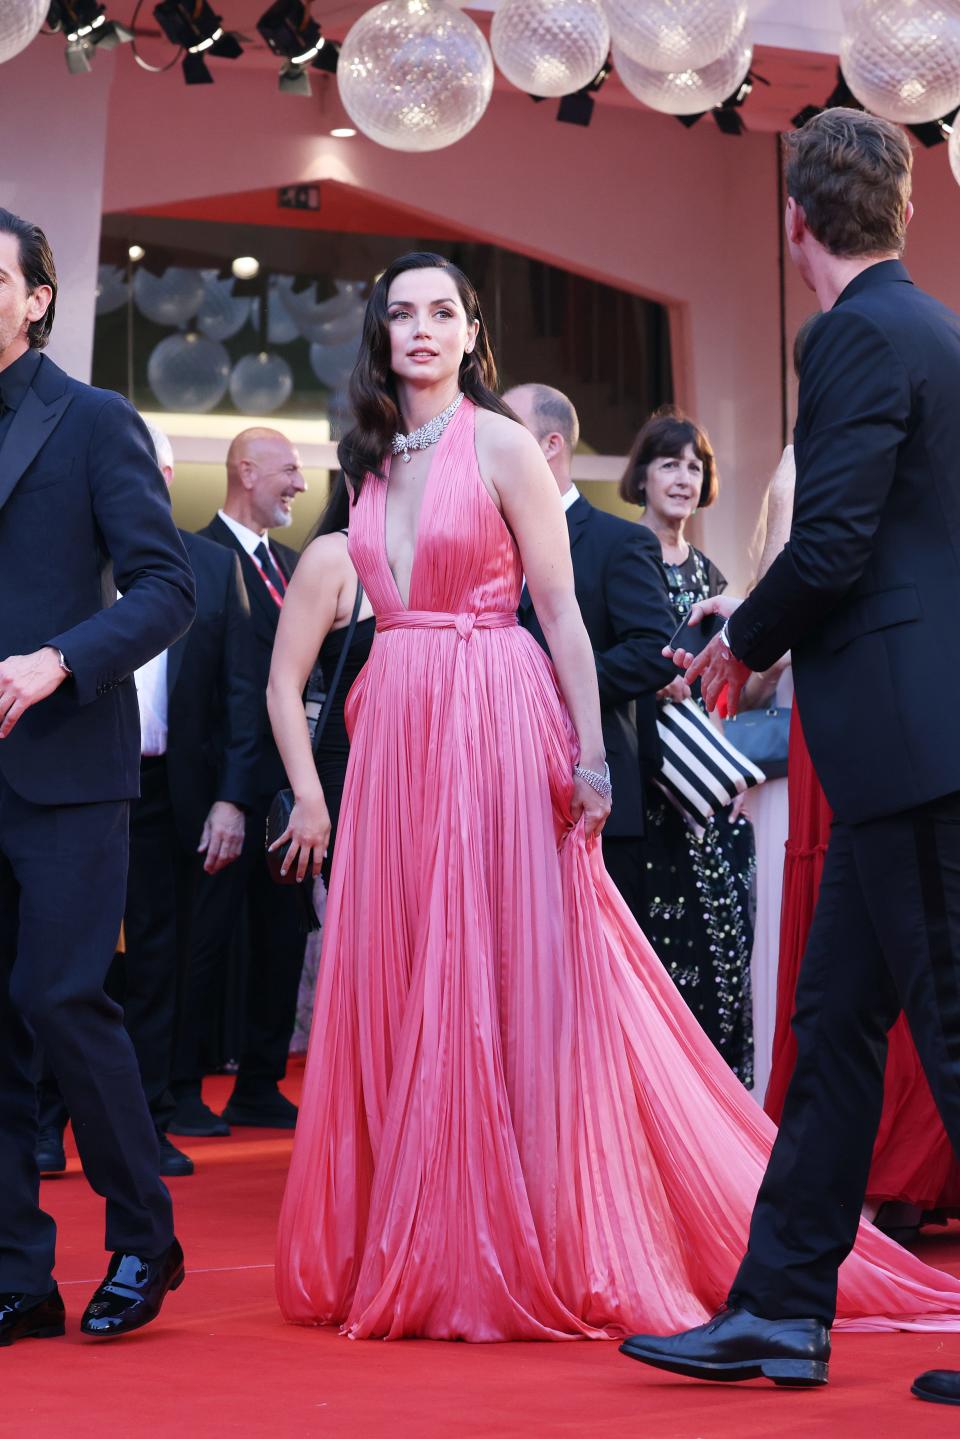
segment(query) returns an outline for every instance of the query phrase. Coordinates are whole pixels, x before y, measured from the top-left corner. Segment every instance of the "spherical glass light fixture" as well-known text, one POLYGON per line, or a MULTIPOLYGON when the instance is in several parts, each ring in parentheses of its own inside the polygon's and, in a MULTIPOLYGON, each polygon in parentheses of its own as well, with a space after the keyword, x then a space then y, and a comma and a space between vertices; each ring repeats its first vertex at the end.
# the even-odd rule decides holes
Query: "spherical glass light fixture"
POLYGON ((284 357, 266 352, 246 354, 237 362, 231 373, 229 383, 231 398, 238 411, 245 414, 261 415, 270 414, 284 404, 292 392, 294 383, 291 369, 284 357))
POLYGON ((850 16, 840 49, 841 68, 848 87, 867 110, 889 120, 906 124, 920 124, 938 119, 960 106, 960 6, 950 0, 862 0, 850 16))
POLYGON ((442 0, 385 0, 361 16, 348 33, 340 52, 337 78, 343 106, 357 128, 380 145, 400 151, 425 152, 447 147, 465 136, 480 120, 493 93, 494 69, 489 45, 474 21, 442 0))
POLYGON ((150 388, 162 406, 167 410, 194 413, 205 413, 213 409, 226 393, 231 371, 229 354, 223 345, 194 333, 184 334, 176 333, 160 341, 149 357, 147 375, 150 388))
POLYGON ((960 186, 960 125, 955 120, 948 142, 948 148, 949 162, 956 182, 960 186))
POLYGON ((752 47, 744 41, 737 41, 728 53, 703 68, 672 72, 663 72, 638 63, 621 50, 615 41, 612 51, 614 65, 626 89, 650 108, 671 115, 690 115, 702 113, 721 104, 737 91, 746 78, 752 61, 752 47))
POLYGON ((600 0, 505 0, 494 13, 490 43, 497 66, 509 81, 527 94, 545 97, 559 97, 576 92, 593 80, 607 59, 610 42, 610 31, 600 0))
POLYGON ((137 309, 147 318, 157 324, 168 326, 183 326, 197 313, 204 298, 205 288, 203 274, 197 269, 174 266, 166 269, 162 276, 156 276, 142 268, 137 269, 133 278, 133 294, 137 309))
POLYGON ((50 8, 49 0, 0 0, 0 63, 7 61, 23 51, 33 40, 39 32, 50 8))
POLYGON ((613 39, 628 57, 649 68, 675 73, 702 69, 727 54, 744 32, 747 16, 746 0, 603 0, 613 39))

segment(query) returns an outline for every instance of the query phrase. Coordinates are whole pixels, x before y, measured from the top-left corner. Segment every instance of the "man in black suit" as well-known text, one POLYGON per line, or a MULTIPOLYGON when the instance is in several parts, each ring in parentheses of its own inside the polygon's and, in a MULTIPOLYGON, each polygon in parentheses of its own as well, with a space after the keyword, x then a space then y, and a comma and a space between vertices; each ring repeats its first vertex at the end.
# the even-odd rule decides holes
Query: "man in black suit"
MULTIPOLYGON (((795 444, 797 476, 791 540, 747 601, 700 606, 729 616, 723 630, 687 672, 688 681, 702 673, 704 699, 713 706, 724 688, 733 707, 750 670, 763 671, 790 648, 805 738, 835 816, 816 913, 800 973, 794 1021, 798 1057, 777 1140, 754 1212, 747 1255, 734 1282, 727 1310, 709 1327, 665 1340, 642 1336, 626 1341, 626 1353, 659 1367, 703 1378, 770 1377, 782 1383, 825 1383, 839 1267, 855 1240, 880 1113, 888 1031, 903 1008, 948 1134, 960 1153, 960 754, 956 732, 960 696, 956 627, 960 604, 960 320, 914 285, 900 260, 910 214, 911 150, 899 127, 860 112, 833 108, 786 137, 787 231, 791 255, 823 310, 803 350, 795 444), (931 675, 937 680, 936 702, 927 701, 931 675)), ((960 1403, 960 1376, 940 1373, 918 1379, 914 1393, 941 1402, 960 1403)))
MULTIPOLYGON (((124 1022, 134 1044, 147 1101, 157 1129, 162 1176, 188 1176, 194 1162, 172 1144, 164 1130, 174 1111, 170 1082, 178 1004, 186 976, 192 901, 199 869, 214 875, 241 856, 246 814, 255 797, 260 738, 260 694, 252 644, 250 608, 238 557, 197 535, 180 531, 196 584, 196 616, 188 632, 135 673, 141 730, 140 797, 132 808, 123 954, 118 955, 109 977, 108 991, 124 1008, 124 1022)), ((42 1084, 38 1160, 42 1173, 64 1170, 63 1131, 68 1114, 54 1077, 48 1071, 42 1084)), ((159 468, 168 486, 174 481, 173 453, 168 436, 148 424, 159 468)))
MULTIPOLYGON (((613 789, 613 807, 603 832, 602 846, 605 866, 641 926, 645 923, 643 893, 644 780, 659 762, 655 699, 657 692, 675 677, 675 668, 661 653, 672 635, 673 623, 662 580, 659 542, 650 530, 597 509, 581 496, 571 478, 572 457, 579 438, 579 422, 574 406, 562 392, 542 384, 526 384, 510 390, 504 398, 537 440, 555 476, 566 509, 577 600, 594 650, 600 693, 604 741, 613 789)), ((546 649, 545 639, 525 585, 519 611, 520 621, 546 649)))
POLYGON ((120 1010, 103 991, 124 911, 129 801, 139 792, 139 733, 133 671, 182 634, 193 615, 194 583, 145 429, 127 400, 73 381, 43 354, 55 314, 56 278, 52 254, 40 229, 0 210, 0 712, 0 1344, 63 1333, 64 1307, 53 1279, 55 1228, 38 1204, 35 1042, 43 1045, 74 1118, 78 1146, 89 1181, 106 1199, 106 1247, 114 1252, 106 1277, 82 1318, 85 1333, 120 1334, 154 1319, 168 1289, 183 1281, 183 1253, 174 1236, 170 1198, 158 1174, 157 1140, 120 1010))
POLYGON ((266 866, 264 844, 266 816, 275 792, 286 785, 285 772, 272 737, 266 707, 266 688, 273 645, 285 589, 298 557, 295 551, 269 538, 268 531, 290 525, 292 503, 306 488, 297 451, 279 431, 253 427, 236 436, 227 455, 227 493, 224 507, 200 534, 239 557, 251 607, 251 651, 258 701, 258 752, 243 850, 238 862, 222 874, 201 876, 193 915, 191 953, 174 1063, 175 1112, 167 1128, 178 1135, 226 1135, 230 1125, 294 1128, 297 1109, 279 1090, 295 1021, 297 996, 305 945, 296 889, 275 885, 266 866), (245 904, 249 937, 244 1040, 234 1090, 222 1116, 215 1115, 201 1099, 204 1040, 229 942, 245 904))

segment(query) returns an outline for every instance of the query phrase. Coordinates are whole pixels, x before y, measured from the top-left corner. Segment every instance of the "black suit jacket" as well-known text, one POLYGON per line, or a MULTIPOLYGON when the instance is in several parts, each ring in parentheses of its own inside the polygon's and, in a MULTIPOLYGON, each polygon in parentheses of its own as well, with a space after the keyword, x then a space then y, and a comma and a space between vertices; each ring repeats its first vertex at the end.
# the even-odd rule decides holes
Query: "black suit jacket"
POLYGON ((960 611, 960 319, 915 286, 900 261, 885 261, 857 275, 811 331, 802 365, 795 441, 797 480, 792 531, 787 547, 729 624, 733 649, 752 669, 763 669, 792 648, 797 700, 810 752, 828 799, 841 821, 856 822, 898 812, 960 789, 958 622, 960 611))
MULTIPOLYGON (((273 737, 266 706, 266 689, 280 610, 266 587, 256 562, 252 560, 231 530, 218 515, 198 534, 239 555, 243 576, 250 602, 253 668, 258 695, 259 715, 258 721, 259 753, 256 774, 256 786, 261 801, 288 783, 273 737)), ((285 579, 291 576, 298 560, 297 551, 270 538, 270 550, 285 579)))
POLYGON ((48 644, 61 649, 74 674, 51 696, 26 712, 0 747, 0 773, 21 796, 37 804, 71 804, 133 798, 139 793, 139 717, 132 671, 173 643, 190 623, 195 605, 192 573, 172 519, 169 498, 147 430, 131 405, 122 397, 72 380, 45 355, 7 431, 0 456, 0 656, 30 653, 48 644), (118 602, 112 576, 124 595, 118 602))
POLYGON ((167 774, 171 803, 181 840, 189 850, 195 849, 211 804, 221 799, 247 809, 256 799, 261 736, 261 686, 254 655, 250 606, 238 556, 198 535, 180 532, 195 579, 197 598, 196 616, 190 630, 169 649, 167 664, 168 719, 167 774))
MULTIPOLYGON (((659 764, 660 749, 656 728, 655 693, 675 676, 675 667, 660 654, 675 628, 663 585, 660 544, 650 530, 597 509, 581 496, 567 512, 577 600, 594 650, 600 694, 604 740, 613 786, 613 808, 604 832, 612 838, 644 835, 644 783, 646 775, 659 764)), ((526 586, 521 596, 520 621, 545 649, 546 642, 526 586)))

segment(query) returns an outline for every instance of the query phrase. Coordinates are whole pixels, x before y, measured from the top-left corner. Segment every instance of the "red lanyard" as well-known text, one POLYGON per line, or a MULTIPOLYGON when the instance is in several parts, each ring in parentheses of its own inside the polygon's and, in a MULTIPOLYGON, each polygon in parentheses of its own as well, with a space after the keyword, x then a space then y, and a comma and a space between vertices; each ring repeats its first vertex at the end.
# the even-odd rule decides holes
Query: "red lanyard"
POLYGON ((258 559, 255 555, 250 555, 257 567, 261 577, 272 598, 278 607, 282 609, 283 603, 283 596, 273 583, 258 559))

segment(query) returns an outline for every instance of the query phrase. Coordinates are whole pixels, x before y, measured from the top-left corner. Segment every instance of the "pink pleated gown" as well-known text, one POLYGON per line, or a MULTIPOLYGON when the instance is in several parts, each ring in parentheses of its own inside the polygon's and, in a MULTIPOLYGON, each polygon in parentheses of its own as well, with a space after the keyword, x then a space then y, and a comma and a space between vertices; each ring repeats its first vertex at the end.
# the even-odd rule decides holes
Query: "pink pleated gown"
MULTIPOLYGON (((475 408, 464 402, 435 451, 424 497, 408 607, 403 604, 385 553, 386 481, 368 477, 350 519, 350 553, 377 615, 377 640, 347 703, 352 736, 301 1109, 280 1223, 277 1282, 281 1311, 294 1323, 341 1325, 351 1337, 423 1337, 480 1341, 609 1337, 636 1330, 665 1332, 699 1323, 723 1301, 746 1243, 749 1215, 775 1133, 773 1125, 733 1076, 692 1017, 603 869, 599 844, 587 845, 569 810, 575 736, 548 659, 515 619, 522 577, 517 547, 480 478, 474 446, 475 408)), ((960 1282, 927 1267, 867 1225, 841 1275, 840 1317, 852 1328, 960 1329, 960 1282)))

